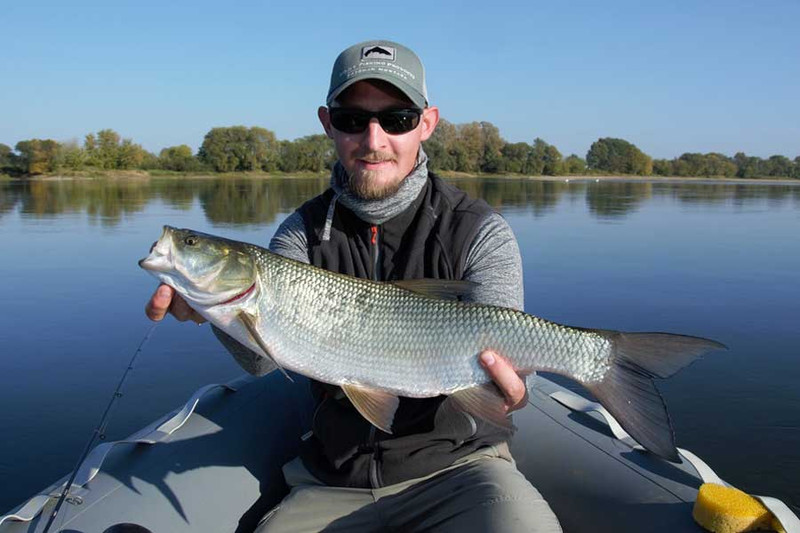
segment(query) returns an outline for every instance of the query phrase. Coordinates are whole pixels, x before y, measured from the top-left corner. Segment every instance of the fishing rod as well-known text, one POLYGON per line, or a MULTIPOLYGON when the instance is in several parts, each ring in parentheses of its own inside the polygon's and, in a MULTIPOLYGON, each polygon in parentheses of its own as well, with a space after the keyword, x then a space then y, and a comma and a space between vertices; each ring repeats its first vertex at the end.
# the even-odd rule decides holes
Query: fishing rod
POLYGON ((59 512, 67 496, 77 474, 97 439, 103 440, 105 437, 105 432, 111 413, 117 402, 122 396, 122 389, 137 358, 142 351, 144 347, 158 323, 151 326, 139 344, 119 382, 102 416, 98 425, 94 430, 68 480, 65 485, 42 533, 47 533, 59 512))

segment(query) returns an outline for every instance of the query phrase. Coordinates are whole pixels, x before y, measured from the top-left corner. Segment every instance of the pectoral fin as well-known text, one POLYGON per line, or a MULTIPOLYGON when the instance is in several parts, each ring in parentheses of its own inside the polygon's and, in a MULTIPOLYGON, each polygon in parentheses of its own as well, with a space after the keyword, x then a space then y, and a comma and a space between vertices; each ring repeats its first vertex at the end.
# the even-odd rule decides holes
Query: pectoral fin
POLYGON ((253 339, 258 345, 264 353, 284 375, 288 379, 293 382, 295 381, 289 375, 283 367, 281 367, 271 354, 265 342, 259 335, 255 325, 256 321, 254 316, 243 311, 238 314, 239 319, 248 331, 253 339))
POLYGON ((375 426, 383 431, 387 433, 392 433, 391 429, 395 413, 399 404, 399 398, 392 394, 378 389, 357 385, 347 384, 342 386, 342 389, 350 401, 362 416, 375 426))
POLYGON ((493 382, 456 392, 449 396, 449 400, 454 402, 456 408, 503 428, 512 429, 512 424, 506 409, 506 400, 504 396, 493 382))
POLYGON ((249 373, 256 376, 262 376, 275 370, 277 366, 271 358, 264 357, 260 352, 251 349, 240 343, 221 329, 212 324, 211 328, 214 334, 241 367, 249 373))

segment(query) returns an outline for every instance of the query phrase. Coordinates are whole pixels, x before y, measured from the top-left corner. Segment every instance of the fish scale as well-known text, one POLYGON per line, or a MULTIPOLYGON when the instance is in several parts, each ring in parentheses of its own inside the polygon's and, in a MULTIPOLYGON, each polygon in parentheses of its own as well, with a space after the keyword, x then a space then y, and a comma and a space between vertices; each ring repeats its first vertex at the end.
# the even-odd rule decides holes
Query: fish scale
POLYGON ((476 357, 483 349, 492 349, 509 358, 516 369, 526 372, 542 370, 571 374, 581 381, 592 382, 601 379, 608 368, 609 342, 595 333, 566 328, 511 309, 430 298, 401 288, 343 276, 317 269, 310 272, 307 265, 253 250, 259 264, 263 284, 280 288, 275 297, 262 299, 259 313, 264 323, 264 332, 277 331, 277 336, 264 335, 274 354, 286 368, 294 369, 310 358, 324 363, 315 368, 313 378, 332 383, 355 383, 379 387, 410 397, 430 397, 476 386, 489 380, 476 357), (383 368, 376 368, 376 361, 381 361, 383 368))
MULTIPOLYGON (((439 298, 440 294, 463 294, 464 282, 403 280, 403 286, 351 277, 278 256, 261 247, 165 225, 163 235, 140 265, 177 291, 192 308, 254 354, 270 362, 257 367, 289 369, 326 383, 340 385, 356 409, 375 426, 390 433, 398 396, 413 397, 452 396, 456 407, 499 425, 507 425, 505 399, 496 387, 484 386, 491 380, 478 361, 478 353, 489 348, 506 357, 520 374, 543 370, 561 374, 585 386, 638 442, 655 453, 672 461, 678 461, 671 424, 663 400, 651 380, 670 376, 706 352, 725 347, 709 339, 665 333, 630 333, 565 326, 512 309, 439 298)), ((240 346, 229 347, 236 357, 240 346)))

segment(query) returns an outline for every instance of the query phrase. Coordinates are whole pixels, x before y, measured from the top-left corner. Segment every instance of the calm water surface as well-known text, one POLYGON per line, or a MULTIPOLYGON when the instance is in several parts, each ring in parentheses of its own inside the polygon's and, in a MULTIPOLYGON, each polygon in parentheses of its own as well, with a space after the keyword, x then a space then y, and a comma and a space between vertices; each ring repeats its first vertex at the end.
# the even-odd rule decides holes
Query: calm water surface
MULTIPOLYGON (((460 187, 487 200, 507 218, 519 240, 524 263, 526 311, 561 323, 622 330, 669 331, 714 338, 731 349, 710 355, 659 386, 670 409, 679 445, 700 454, 724 479, 752 493, 777 496, 798 510, 800 502, 800 253, 800 186, 615 182, 580 182, 487 179, 454 181, 460 187)), ((266 245, 277 224, 301 202, 326 188, 327 179, 239 180, 156 180, 109 182, 91 180, 19 182, 0 182, 0 278, 2 298, 0 336, 0 514, 70 471, 135 349, 149 327, 142 308, 156 282, 136 266, 166 223, 266 245)), ((109 428, 109 439, 123 438, 184 401, 198 386, 239 376, 240 369, 214 339, 208 328, 166 320, 156 329, 129 380, 109 428)))

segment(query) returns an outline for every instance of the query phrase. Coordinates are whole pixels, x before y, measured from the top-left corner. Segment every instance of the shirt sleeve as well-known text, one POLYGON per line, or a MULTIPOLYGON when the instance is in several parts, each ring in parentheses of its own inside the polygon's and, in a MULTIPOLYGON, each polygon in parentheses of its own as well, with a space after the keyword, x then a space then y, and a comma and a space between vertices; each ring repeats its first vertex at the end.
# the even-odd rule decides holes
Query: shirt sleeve
POLYGON ((477 287, 465 301, 469 301, 523 310, 524 306, 524 293, 521 256, 517 240, 511 228, 503 217, 497 213, 492 213, 482 224, 468 250, 464 272, 464 279, 476 283, 477 287))
POLYGON ((310 263, 307 238, 304 221, 299 212, 295 211, 288 217, 283 222, 278 228, 272 238, 269 245, 269 250, 275 253, 285 257, 306 263, 310 263))

